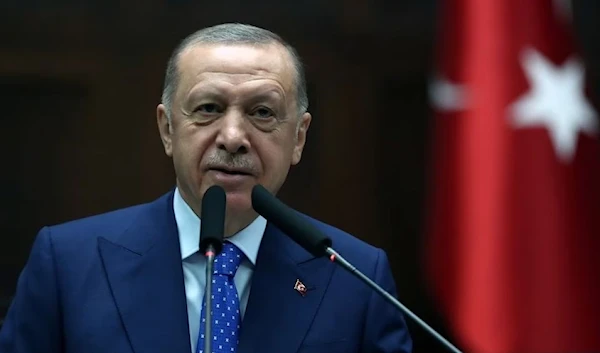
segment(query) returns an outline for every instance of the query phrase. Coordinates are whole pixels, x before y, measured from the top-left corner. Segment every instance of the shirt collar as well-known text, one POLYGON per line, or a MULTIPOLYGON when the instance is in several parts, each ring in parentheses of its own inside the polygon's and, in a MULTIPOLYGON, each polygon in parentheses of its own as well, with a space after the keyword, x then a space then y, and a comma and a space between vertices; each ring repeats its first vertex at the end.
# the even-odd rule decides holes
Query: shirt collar
MULTIPOLYGON (((200 228, 201 220, 189 206, 182 197, 178 188, 174 190, 173 205, 174 213, 177 224, 182 261, 199 251, 199 247, 200 228)), ((267 221, 262 216, 258 216, 252 223, 242 230, 231 237, 226 239, 237 246, 246 256, 251 263, 255 266, 259 248, 266 226, 267 221)))

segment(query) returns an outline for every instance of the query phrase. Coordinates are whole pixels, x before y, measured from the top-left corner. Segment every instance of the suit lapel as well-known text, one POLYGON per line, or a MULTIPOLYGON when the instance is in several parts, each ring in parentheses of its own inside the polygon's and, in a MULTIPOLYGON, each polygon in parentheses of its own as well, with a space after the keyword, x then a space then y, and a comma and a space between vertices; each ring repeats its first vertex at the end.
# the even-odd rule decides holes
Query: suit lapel
POLYGON ((262 241, 253 275, 249 300, 242 326, 238 353, 276 352, 281 353, 292 353, 297 351, 311 324, 330 280, 334 266, 325 258, 317 259, 293 242, 272 224, 268 224, 262 241), (298 279, 306 286, 307 292, 303 295, 293 288, 298 279))
POLYGON ((135 220, 125 233, 118 236, 99 237, 98 244, 104 266, 117 307, 134 352, 138 353, 169 352, 191 352, 187 314, 187 309, 178 234, 172 207, 172 192, 164 197, 149 205, 150 210, 135 220))

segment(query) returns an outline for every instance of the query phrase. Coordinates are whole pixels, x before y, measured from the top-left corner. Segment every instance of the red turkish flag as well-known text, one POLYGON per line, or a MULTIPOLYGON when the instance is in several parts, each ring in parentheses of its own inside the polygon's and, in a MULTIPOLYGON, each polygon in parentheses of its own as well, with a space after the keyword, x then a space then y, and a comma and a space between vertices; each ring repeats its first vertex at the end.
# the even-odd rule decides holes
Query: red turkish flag
POLYGON ((498 352, 548 353, 555 352, 600 352, 600 152, 598 114, 586 95, 583 63, 576 50, 567 1, 535 0, 452 0, 443 3, 437 85, 432 90, 436 111, 427 253, 427 265, 434 295, 458 345, 475 353, 498 352))

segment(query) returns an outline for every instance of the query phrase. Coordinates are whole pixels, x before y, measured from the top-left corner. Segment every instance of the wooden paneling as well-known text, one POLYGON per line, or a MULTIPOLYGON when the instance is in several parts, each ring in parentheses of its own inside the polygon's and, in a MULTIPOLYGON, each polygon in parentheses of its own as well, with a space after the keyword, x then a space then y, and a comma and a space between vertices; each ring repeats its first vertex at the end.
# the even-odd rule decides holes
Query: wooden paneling
POLYGON ((71 216, 64 209, 65 199, 69 198, 65 185, 71 180, 77 180, 64 166, 70 162, 76 135, 69 133, 71 124, 84 114, 85 101, 90 98, 87 92, 78 82, 58 81, 33 77, 0 79, 0 104, 3 108, 2 170, 0 174, 2 197, 0 197, 2 208, 0 242, 0 296, 5 297, 12 293, 16 276, 26 260, 33 238, 43 223, 53 223, 65 221, 71 216))

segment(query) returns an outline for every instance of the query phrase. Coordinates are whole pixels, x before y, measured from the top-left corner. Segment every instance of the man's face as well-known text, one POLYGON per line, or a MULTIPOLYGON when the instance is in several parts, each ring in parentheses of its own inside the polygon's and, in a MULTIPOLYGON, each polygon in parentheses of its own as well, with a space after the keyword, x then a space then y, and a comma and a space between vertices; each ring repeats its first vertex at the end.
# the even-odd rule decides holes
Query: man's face
POLYGON ((283 46, 273 44, 260 46, 238 45, 197 45, 187 49, 181 54, 179 62, 179 84, 172 100, 171 127, 167 120, 167 112, 162 104, 157 107, 157 120, 166 154, 172 157, 179 187, 184 198, 199 215, 202 196, 209 187, 216 184, 224 188, 227 195, 227 218, 241 218, 248 223, 255 216, 251 204, 251 191, 254 184, 260 183, 273 193, 277 192, 284 182, 290 167, 300 161, 307 131, 311 118, 309 113, 299 116, 296 105, 294 69, 289 55, 283 46))

